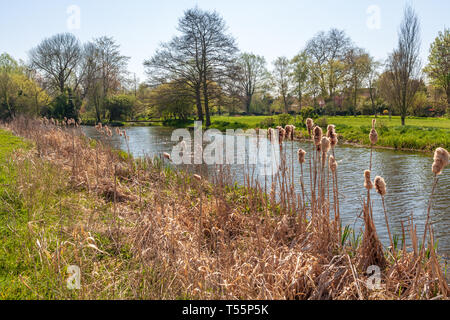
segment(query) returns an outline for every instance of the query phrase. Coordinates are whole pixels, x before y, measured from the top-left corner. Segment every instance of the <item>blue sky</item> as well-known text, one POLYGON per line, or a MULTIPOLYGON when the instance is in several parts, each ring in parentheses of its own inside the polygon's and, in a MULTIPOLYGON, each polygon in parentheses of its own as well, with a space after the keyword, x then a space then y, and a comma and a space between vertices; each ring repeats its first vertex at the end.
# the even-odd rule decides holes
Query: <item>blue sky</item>
POLYGON ((366 49, 379 60, 384 59, 396 44, 398 27, 401 22, 404 4, 410 3, 417 12, 421 22, 422 58, 425 64, 430 45, 440 30, 450 26, 450 0, 418 0, 414 1, 394 0, 387 1, 365 0, 343 0, 339 1, 323 0, 310 1, 302 0, 269 1, 259 0, 165 0, 90 0, 0 0, 0 52, 7 52, 20 59, 26 60, 28 51, 44 38, 60 32, 72 32, 84 42, 103 35, 113 36, 121 46, 123 54, 131 57, 129 70, 137 74, 140 80, 145 80, 143 61, 151 56, 160 43, 169 40, 176 32, 177 21, 184 11, 196 5, 203 9, 216 10, 223 16, 232 34, 236 39, 241 50, 263 55, 269 63, 279 56, 285 55, 291 57, 301 50, 309 39, 319 31, 334 27, 345 30, 356 44, 366 49), (69 29, 67 23, 71 15, 66 12, 72 4, 80 8, 80 22, 79 29, 69 29), (369 28, 368 21, 380 21, 369 28), (371 19, 378 10, 380 19, 371 19), (368 8, 374 6, 376 11, 367 12, 368 8))

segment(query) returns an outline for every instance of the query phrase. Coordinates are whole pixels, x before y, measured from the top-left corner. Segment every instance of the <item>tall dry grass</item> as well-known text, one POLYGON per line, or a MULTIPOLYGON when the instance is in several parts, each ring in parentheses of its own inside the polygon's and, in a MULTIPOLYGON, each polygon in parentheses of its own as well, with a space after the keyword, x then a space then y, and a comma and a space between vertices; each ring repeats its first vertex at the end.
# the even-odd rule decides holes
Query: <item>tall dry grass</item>
MULTIPOLYGON (((88 195, 91 203, 87 203, 68 220, 61 221, 65 239, 65 250, 47 241, 45 247, 35 247, 56 273, 73 261, 83 266, 83 288, 76 298, 165 299, 187 298, 192 299, 434 299, 447 298, 450 292, 435 250, 431 223, 426 225, 430 236, 419 243, 413 219, 408 226, 412 247, 384 249, 378 238, 372 213, 371 193, 373 184, 384 200, 385 189, 378 178, 372 184, 369 172, 366 176, 367 197, 364 202, 364 230, 362 242, 356 244, 349 239, 348 228, 342 230, 339 209, 339 187, 337 159, 334 154, 337 141, 334 126, 328 129, 327 137, 323 137, 322 130, 309 119, 307 125, 315 151, 309 154, 298 152, 302 173, 300 177, 302 192, 297 194, 293 186, 293 163, 286 161, 285 151, 289 144, 284 135, 293 136, 293 128, 269 130, 269 137, 280 142, 281 160, 279 172, 272 177, 271 190, 251 178, 251 172, 247 173, 245 187, 231 186, 228 169, 220 167, 212 185, 200 175, 170 169, 165 164, 171 157, 133 159, 123 157, 101 143, 87 139, 73 123, 55 125, 55 121, 40 121, 18 118, 4 126, 13 132, 34 142, 36 151, 28 155, 36 163, 44 161, 70 174, 66 187, 76 192, 88 195), (381 268, 382 286, 374 291, 368 284, 367 266, 376 265, 381 268), (310 171, 309 191, 303 180, 303 165, 310 171), (109 239, 107 246, 93 235, 102 235, 109 239), (92 248, 93 253, 83 256, 84 247, 92 248), (127 248, 129 255, 118 254, 127 248)), ((110 136, 112 131, 99 126, 99 130, 110 136)), ((62 288, 57 294, 64 297, 69 294, 62 288)), ((38 168, 29 174, 39 176, 38 168)), ((26 179, 22 178, 23 188, 27 188, 26 179)))

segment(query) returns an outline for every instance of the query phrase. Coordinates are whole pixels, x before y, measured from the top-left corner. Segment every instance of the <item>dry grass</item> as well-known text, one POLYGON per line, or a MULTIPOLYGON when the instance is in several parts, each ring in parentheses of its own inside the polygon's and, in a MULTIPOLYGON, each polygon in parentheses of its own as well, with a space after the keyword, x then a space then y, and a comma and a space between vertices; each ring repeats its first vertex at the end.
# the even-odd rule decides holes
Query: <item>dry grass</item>
MULTIPOLYGON (((322 131, 310 127, 318 151, 306 156, 305 164, 310 166, 311 178, 308 195, 301 176, 303 194, 296 194, 293 185, 292 165, 282 155, 281 170, 273 178, 271 191, 247 176, 245 187, 231 187, 226 184, 229 178, 225 168, 219 171, 214 186, 200 177, 165 167, 162 159, 127 159, 98 142, 94 143, 82 135, 76 126, 56 126, 51 123, 20 118, 4 126, 15 134, 31 140, 36 146, 31 153, 15 157, 15 165, 20 169, 23 162, 31 163, 28 172, 18 171, 18 184, 25 194, 43 176, 42 163, 50 163, 63 179, 59 188, 67 188, 86 201, 73 200, 71 214, 65 219, 57 219, 50 227, 64 230, 59 237, 43 239, 32 249, 52 271, 47 275, 56 279, 52 298, 112 299, 420 299, 447 298, 450 292, 435 252, 432 231, 423 254, 417 241, 416 229, 411 219, 408 227, 413 247, 384 250, 378 238, 372 216, 372 203, 369 189, 364 204, 365 229, 362 242, 355 247, 341 229, 339 210, 338 169, 334 158, 326 162, 330 148, 321 149, 322 131), (82 290, 76 293, 65 290, 63 269, 69 264, 79 264, 83 273, 82 290), (367 267, 376 264, 382 269, 382 288, 372 291, 367 285, 367 267)), ((35 243, 42 229, 37 226, 28 236, 35 243)), ((28 224, 41 220, 39 212, 33 212, 28 224)), ((28 280, 27 287, 42 295, 28 280)), ((290 143, 285 141, 281 148, 288 148, 290 143)))

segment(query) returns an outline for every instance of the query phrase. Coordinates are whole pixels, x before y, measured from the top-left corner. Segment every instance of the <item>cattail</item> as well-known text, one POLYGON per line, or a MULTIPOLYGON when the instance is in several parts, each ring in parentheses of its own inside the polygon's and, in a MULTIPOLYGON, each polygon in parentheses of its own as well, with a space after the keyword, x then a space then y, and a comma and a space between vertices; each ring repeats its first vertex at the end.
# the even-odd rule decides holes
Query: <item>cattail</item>
POLYGON ((298 159, 300 164, 301 164, 305 163, 305 159, 306 151, 302 150, 304 149, 299 149, 297 153, 298 153, 298 159))
POLYGON ((370 170, 366 170, 364 173, 365 182, 364 183, 364 187, 369 190, 373 188, 373 184, 371 180, 371 172, 370 170))
POLYGON ((377 143, 378 139, 378 134, 375 128, 376 120, 377 119, 373 119, 372 122, 372 128, 370 132, 369 138, 372 145, 375 145, 377 143))
POLYGON ((271 128, 269 128, 267 133, 268 135, 268 139, 271 141, 274 135, 273 136, 273 131, 275 131, 271 128))
POLYGON ((332 155, 330 155, 329 160, 329 167, 332 172, 335 172, 337 169, 337 163, 334 156, 332 155))
POLYGON ((295 139, 294 138, 294 136, 295 126, 293 125, 286 125, 285 128, 286 133, 286 137, 291 140, 295 139))
POLYGON ((202 177, 200 175, 196 174, 193 175, 193 176, 197 181, 201 181, 202 179, 202 177))
POLYGON ((377 132, 373 127, 370 132, 370 135, 369 136, 371 144, 374 145, 376 144, 378 140, 378 136, 377 132))
POLYGON ((448 165, 450 156, 448 151, 446 149, 442 148, 438 148, 435 150, 434 157, 434 161, 432 167, 432 172, 437 175, 441 174, 444 168, 448 165))
POLYGON ((324 153, 328 153, 331 147, 331 143, 329 138, 327 137, 323 137, 321 141, 322 151, 324 153))
POLYGON ((169 154, 165 152, 163 154, 164 158, 168 159, 167 160, 171 161, 171 157, 170 154, 169 154))
POLYGON ((284 129, 282 128, 280 128, 279 131, 279 144, 282 145, 285 138, 286 133, 284 129))
POLYGON ((306 125, 308 130, 309 136, 311 136, 312 130, 314 126, 314 123, 312 119, 311 118, 307 118, 306 123, 306 125))
POLYGON ((323 134, 322 130, 320 126, 315 126, 313 130, 314 138, 314 142, 316 146, 319 146, 321 142, 323 134))
POLYGON ((386 193, 386 184, 383 178, 379 176, 377 176, 374 181, 376 191, 382 196, 384 196, 386 193))

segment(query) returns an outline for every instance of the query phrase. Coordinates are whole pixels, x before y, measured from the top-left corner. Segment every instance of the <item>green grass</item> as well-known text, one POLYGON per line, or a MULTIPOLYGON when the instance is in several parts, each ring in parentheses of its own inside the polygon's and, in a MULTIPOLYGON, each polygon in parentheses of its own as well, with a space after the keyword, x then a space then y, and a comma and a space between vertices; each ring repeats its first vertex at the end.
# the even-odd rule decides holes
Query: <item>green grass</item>
MULTIPOLYGON (((376 128, 379 135, 379 139, 378 146, 390 147, 398 149, 409 149, 427 151, 432 151, 438 147, 450 148, 450 119, 446 118, 429 118, 407 117, 405 126, 401 126, 401 119, 397 115, 390 118, 387 116, 378 116, 376 128)), ((341 141, 351 142, 364 145, 369 145, 369 134, 373 117, 369 116, 334 116, 317 118, 315 122, 324 128, 325 130, 328 124, 334 124, 341 141)), ((279 122, 279 116, 242 116, 238 117, 222 116, 214 116, 212 119, 212 128, 217 128, 223 131, 228 128, 233 129, 240 128, 244 129, 251 128, 267 128, 270 122, 272 127, 283 124, 279 122)), ((291 122, 306 136, 307 132, 300 117, 292 117, 291 122)))

